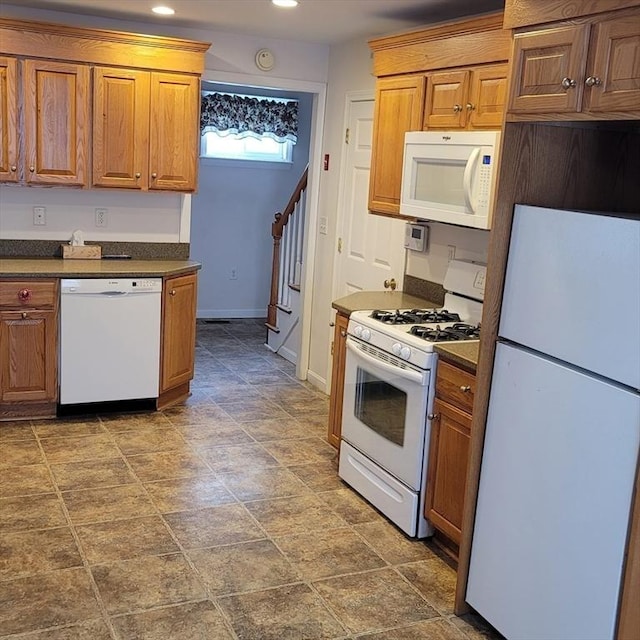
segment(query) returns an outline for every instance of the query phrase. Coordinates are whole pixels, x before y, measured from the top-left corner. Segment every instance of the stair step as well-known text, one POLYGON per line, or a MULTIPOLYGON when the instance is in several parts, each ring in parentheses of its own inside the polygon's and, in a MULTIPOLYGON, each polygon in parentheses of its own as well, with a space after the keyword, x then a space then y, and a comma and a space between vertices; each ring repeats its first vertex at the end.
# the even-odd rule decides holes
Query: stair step
POLYGON ((293 283, 289 283, 289 288, 295 291, 300 292, 301 288, 299 284, 293 283))
POLYGON ((278 327, 270 324, 269 323, 265 323, 265 325, 268 330, 273 332, 277 334, 278 333, 280 333, 280 331, 278 327))
POLYGON ((291 308, 284 305, 278 304, 276 305, 279 310, 290 315, 291 313, 292 315, 292 310, 291 308))

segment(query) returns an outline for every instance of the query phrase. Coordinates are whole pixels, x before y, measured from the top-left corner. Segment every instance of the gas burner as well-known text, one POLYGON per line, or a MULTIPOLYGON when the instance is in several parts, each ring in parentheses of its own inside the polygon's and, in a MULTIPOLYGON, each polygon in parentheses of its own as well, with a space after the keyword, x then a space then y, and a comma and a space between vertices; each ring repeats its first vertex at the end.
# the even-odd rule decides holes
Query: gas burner
POLYGON ((446 342, 478 339, 480 335, 480 325, 472 325, 464 323, 456 323, 450 326, 442 328, 437 324, 435 328, 431 327, 418 325, 410 328, 409 333, 429 342, 446 342))
POLYGON ((443 322, 459 322, 461 319, 459 314, 450 312, 445 309, 413 309, 405 311, 391 311, 373 310, 370 317, 383 323, 397 325, 443 322))

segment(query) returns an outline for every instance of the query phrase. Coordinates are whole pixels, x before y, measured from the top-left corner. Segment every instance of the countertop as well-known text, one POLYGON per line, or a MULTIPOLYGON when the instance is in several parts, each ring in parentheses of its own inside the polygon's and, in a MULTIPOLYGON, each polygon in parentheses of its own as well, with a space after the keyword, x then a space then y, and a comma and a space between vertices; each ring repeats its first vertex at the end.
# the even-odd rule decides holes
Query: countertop
POLYGON ((357 310, 430 308, 442 307, 442 305, 422 298, 399 291, 364 291, 357 292, 336 300, 332 302, 332 307, 341 313, 348 315, 357 310))
POLYGON ((149 277, 162 277, 178 275, 200 269, 202 264, 189 260, 165 260, 155 259, 143 260, 121 259, 73 259, 51 258, 0 258, 0 277, 40 278, 45 277, 149 277))
POLYGON ((475 374, 477 367, 480 342, 479 340, 466 341, 451 343, 443 343, 434 345, 434 349, 442 358, 475 374))

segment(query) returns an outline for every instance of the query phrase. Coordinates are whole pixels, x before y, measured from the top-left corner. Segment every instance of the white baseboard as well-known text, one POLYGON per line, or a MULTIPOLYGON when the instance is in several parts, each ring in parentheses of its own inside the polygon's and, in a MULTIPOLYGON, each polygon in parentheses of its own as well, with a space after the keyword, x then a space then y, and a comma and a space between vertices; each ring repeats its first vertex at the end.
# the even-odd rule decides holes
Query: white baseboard
POLYGON ((307 381, 315 387, 324 393, 329 395, 329 390, 327 387, 327 383, 326 379, 318 375, 310 370, 308 370, 307 375, 307 381))
POLYGON ((266 318, 266 308, 261 308, 259 309, 198 309, 196 314, 197 318, 212 319, 223 319, 246 318, 266 318))
POLYGON ((291 350, 286 347, 282 347, 276 352, 281 356, 288 361, 294 364, 297 364, 297 354, 291 350))

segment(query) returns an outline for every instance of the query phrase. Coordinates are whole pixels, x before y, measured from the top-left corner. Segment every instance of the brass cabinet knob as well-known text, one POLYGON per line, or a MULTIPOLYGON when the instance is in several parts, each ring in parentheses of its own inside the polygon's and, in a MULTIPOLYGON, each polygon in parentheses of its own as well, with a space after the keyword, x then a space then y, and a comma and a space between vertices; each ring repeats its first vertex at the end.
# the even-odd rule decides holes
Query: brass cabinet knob
POLYGON ((462 111, 463 107, 459 104, 455 104, 453 107, 453 109, 454 113, 458 113, 462 111))
POLYGON ((26 288, 18 291, 17 295, 19 300, 22 302, 27 302, 31 299, 32 295, 32 291, 30 289, 26 288))
POLYGON ((576 81, 567 77, 564 77, 561 82, 561 86, 565 89, 573 88, 576 87, 576 81))
POLYGON ((341 330, 340 333, 340 334, 342 337, 346 337, 347 336, 347 332, 345 330, 341 330))
POLYGON ((28 316, 27 312, 24 312, 21 314, 23 319, 26 319, 28 316))
POLYGON ((34 167, 33 165, 29 167, 29 171, 32 173, 35 172, 35 165, 34 167))
POLYGON ((471 387, 467 385, 462 385, 464 386, 460 386, 460 391, 464 393, 467 393, 471 391, 471 387))
POLYGON ((141 173, 140 172, 136 172, 135 174, 135 178, 138 179, 141 177, 141 173))
POLYGON ((395 278, 391 278, 384 281, 384 288, 387 289, 395 290, 397 285, 395 278))
POLYGON ((154 171, 151 175, 152 179, 156 179, 157 177, 157 173, 155 172, 154 171))
POLYGON ((590 76, 586 78, 585 83, 587 87, 599 86, 603 83, 602 82, 600 78, 596 76, 590 76))
POLYGON ((175 296, 176 295, 176 291, 177 290, 173 289, 168 293, 172 296, 175 296))
POLYGON ((10 168, 11 172, 15 172, 17 171, 17 167, 14 163, 10 168))
POLYGON ((434 414, 428 414, 428 416, 427 416, 429 420, 434 421, 439 419, 440 415, 436 413, 434 414))
POLYGON ((475 106, 473 103, 468 102, 466 105, 466 109, 469 111, 471 111, 475 110, 476 107, 475 106))

